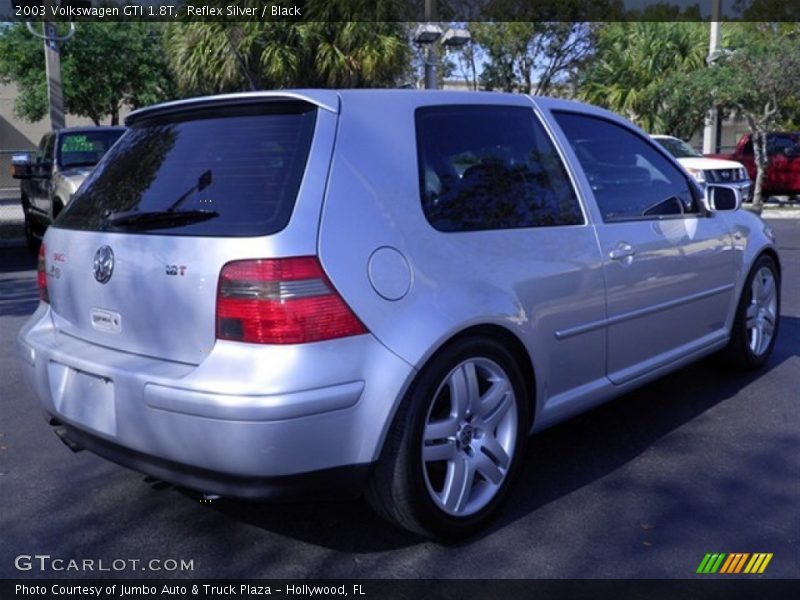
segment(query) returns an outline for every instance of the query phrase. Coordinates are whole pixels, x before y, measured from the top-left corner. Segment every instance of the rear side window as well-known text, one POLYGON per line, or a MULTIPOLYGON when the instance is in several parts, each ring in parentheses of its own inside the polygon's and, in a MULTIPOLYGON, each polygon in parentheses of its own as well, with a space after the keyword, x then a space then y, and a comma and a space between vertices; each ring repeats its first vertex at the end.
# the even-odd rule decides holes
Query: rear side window
POLYGON ((257 105, 199 110, 158 118, 152 118, 133 125, 107 154, 56 222, 56 226, 71 229, 202 236, 260 236, 278 232, 286 226, 291 215, 305 168, 316 118, 316 108, 304 103, 274 103, 257 105))
POLYGON ((583 218, 575 192, 559 155, 531 109, 520 107, 482 106, 442 106, 417 109, 416 116, 420 187, 423 210, 429 222, 438 230, 448 232, 539 227, 583 224, 583 218))

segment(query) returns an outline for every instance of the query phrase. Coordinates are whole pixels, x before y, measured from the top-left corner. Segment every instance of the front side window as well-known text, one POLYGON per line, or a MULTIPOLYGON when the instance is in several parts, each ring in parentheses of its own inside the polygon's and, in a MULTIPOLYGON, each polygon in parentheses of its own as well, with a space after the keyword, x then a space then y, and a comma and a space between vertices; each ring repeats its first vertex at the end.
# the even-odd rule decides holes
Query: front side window
POLYGON ((582 114, 566 112, 555 112, 555 117, 577 157, 589 181, 604 221, 613 221, 695 214, 700 212, 700 206, 692 191, 685 175, 671 163, 649 142, 622 126, 604 119, 582 114))
POLYGON ((583 220, 576 194, 560 157, 532 110, 522 107, 482 106, 442 106, 417 109, 416 117, 420 186, 423 210, 429 222, 438 230, 447 232, 539 227, 582 224, 583 220))
POLYGON ((39 148, 37 152, 36 161, 38 163, 43 163, 48 161, 52 162, 55 138, 55 134, 48 134, 41 140, 39 148))

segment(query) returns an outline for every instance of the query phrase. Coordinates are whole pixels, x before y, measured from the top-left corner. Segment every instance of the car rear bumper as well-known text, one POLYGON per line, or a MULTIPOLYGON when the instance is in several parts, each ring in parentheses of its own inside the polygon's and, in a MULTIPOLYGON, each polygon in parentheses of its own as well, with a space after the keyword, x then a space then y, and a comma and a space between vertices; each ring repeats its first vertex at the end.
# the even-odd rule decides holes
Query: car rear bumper
POLYGON ((26 378, 47 413, 58 421, 64 436, 76 444, 131 468, 198 490, 244 497, 275 497, 329 484, 331 469, 347 488, 357 487, 376 458, 397 404, 414 369, 368 334, 328 342, 284 347, 247 345, 234 342, 219 342, 200 366, 172 362, 102 347, 56 331, 48 305, 42 304, 16 339, 26 378))
POLYGON ((58 437, 74 451, 88 450, 97 455, 123 466, 168 482, 205 493, 243 499, 315 500, 324 499, 337 500, 354 499, 360 496, 371 472, 372 464, 349 465, 293 475, 262 477, 233 475, 201 468, 164 459, 130 449, 53 418, 50 423, 58 437))

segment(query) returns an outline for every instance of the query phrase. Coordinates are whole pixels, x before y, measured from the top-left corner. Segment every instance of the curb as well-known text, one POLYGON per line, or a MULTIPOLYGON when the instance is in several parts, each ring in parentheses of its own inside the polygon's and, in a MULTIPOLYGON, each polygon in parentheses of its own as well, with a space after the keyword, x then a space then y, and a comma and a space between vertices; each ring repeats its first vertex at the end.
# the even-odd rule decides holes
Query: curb
POLYGON ((780 210, 782 209, 773 209, 771 210, 764 210, 760 215, 762 219, 800 219, 800 210, 796 209, 780 210))

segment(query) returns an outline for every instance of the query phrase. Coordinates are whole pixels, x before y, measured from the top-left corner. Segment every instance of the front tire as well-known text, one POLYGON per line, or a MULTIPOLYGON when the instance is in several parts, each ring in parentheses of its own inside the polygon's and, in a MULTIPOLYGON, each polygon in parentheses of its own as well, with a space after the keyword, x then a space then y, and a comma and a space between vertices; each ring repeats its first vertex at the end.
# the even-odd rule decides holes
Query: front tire
POLYGON ((506 494, 522 460, 529 426, 528 403, 523 376, 513 355, 502 345, 492 339, 475 337, 459 340, 439 352, 421 371, 407 393, 398 411, 367 491, 367 500, 382 517, 413 532, 439 539, 458 539, 474 533, 494 515, 506 494))
POLYGON ((767 255, 762 255, 755 262, 748 275, 738 306, 729 343, 724 352, 726 359, 735 367, 746 369, 757 369, 764 365, 772 353, 778 332, 780 309, 780 274, 773 258, 767 255))

